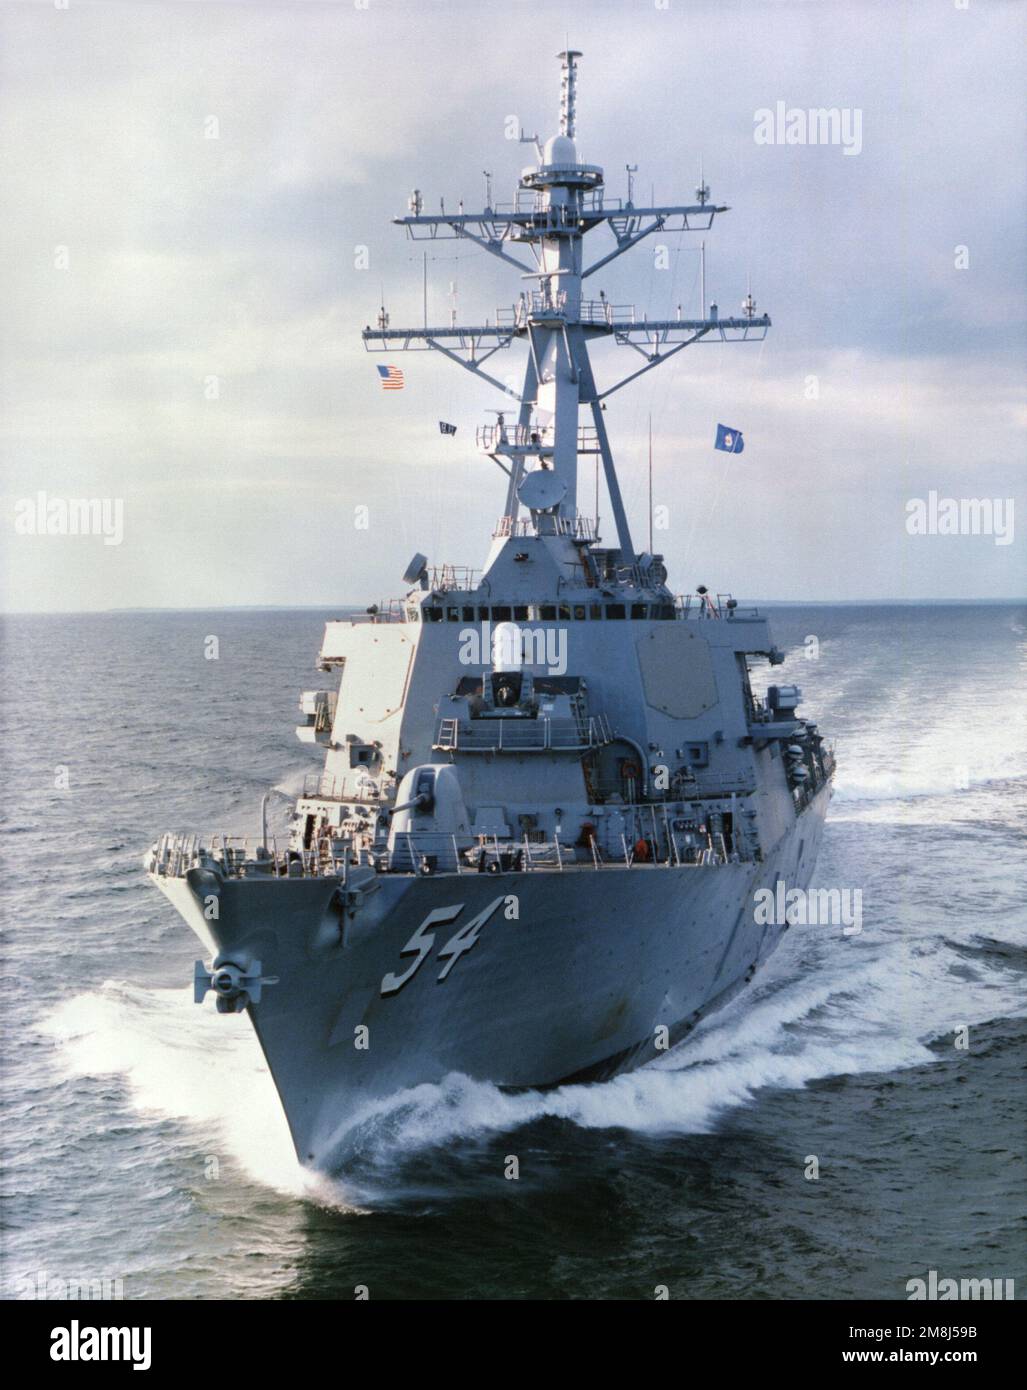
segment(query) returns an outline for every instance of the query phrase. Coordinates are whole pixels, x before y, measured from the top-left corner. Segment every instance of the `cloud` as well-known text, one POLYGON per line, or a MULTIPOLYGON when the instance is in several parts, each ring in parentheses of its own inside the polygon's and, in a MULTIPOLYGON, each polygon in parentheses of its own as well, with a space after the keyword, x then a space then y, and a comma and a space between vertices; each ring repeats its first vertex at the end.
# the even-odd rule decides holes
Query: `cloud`
MULTIPOLYGON (((430 316, 475 321, 514 301, 517 275, 460 243, 410 244, 390 222, 416 184, 430 206, 480 203, 485 168, 506 199, 531 151, 504 138, 508 120, 546 137, 554 123, 559 70, 538 44, 539 24, 584 48, 578 114, 584 156, 606 164, 610 197, 623 194, 624 163, 640 163, 635 196, 690 200, 701 156, 715 196, 733 204, 707 239, 709 292, 728 313, 744 295, 747 275, 775 323, 765 349, 703 345, 610 399, 609 420, 637 530, 644 531, 644 423, 654 414, 658 474, 681 500, 680 521, 661 539, 676 574, 705 552, 737 592, 796 597, 1020 592, 1021 550, 924 545, 915 563, 893 523, 904 498, 929 489, 1013 495, 1023 454, 1024 188, 1018 55, 1025 26, 1022 6, 896 7, 885 4, 686 6, 518 4, 342 4, 132 5, 73 1, 68 10, 12 5, 3 9, 2 154, 3 426, 6 603, 10 608, 373 600, 393 590, 414 548, 442 561, 479 563, 503 495, 503 477, 473 451, 473 428, 501 398, 433 354, 404 355, 407 391, 383 396, 358 336, 384 294, 394 322, 421 321, 421 250, 428 249, 430 316), (13 504, 41 487, 54 494, 125 497, 126 544, 105 550, 82 538, 15 538, 13 504), (779 99, 796 106, 860 106, 865 149, 756 146, 752 113, 779 99), (708 447, 717 417, 746 429, 747 452, 725 485, 708 447), (355 506, 371 507, 372 531, 354 530, 355 506), (439 417, 459 422, 455 440, 437 436, 439 417)), ((697 240, 668 237, 670 270, 654 267, 655 236, 588 283, 651 317, 698 307, 697 240)), ((598 349, 596 374, 606 383, 628 367, 623 351, 598 349)), ((493 360, 503 376, 523 361, 515 348, 493 360)))

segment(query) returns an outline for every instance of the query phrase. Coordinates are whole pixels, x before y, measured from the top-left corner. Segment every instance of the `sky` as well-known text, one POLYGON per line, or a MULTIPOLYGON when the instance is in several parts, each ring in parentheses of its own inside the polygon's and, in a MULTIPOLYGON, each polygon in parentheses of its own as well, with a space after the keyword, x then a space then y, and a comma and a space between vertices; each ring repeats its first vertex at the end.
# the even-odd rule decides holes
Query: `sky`
MULTIPOLYGON (((637 164, 634 201, 693 202, 700 160, 714 200, 731 206, 706 237, 708 298, 735 313, 748 287, 774 323, 764 345, 697 344, 609 399, 607 421, 637 545, 647 540, 646 430, 652 416, 657 546, 680 593, 700 584, 756 600, 1015 598, 1027 589, 1024 378, 1027 197, 1024 74, 1027 4, 987 0, 740 0, 577 0, 340 0, 336 3, 5 2, 0 7, 0 172, 2 605, 7 611, 242 605, 363 605, 396 595, 415 550, 434 562, 481 566, 504 498, 503 475, 474 449, 474 430, 504 398, 436 353, 367 355, 359 337, 383 298, 393 324, 422 322, 422 248, 390 223, 418 187, 428 208, 482 205, 487 169, 498 201, 509 200, 532 148, 506 138, 511 126, 545 138, 557 129, 560 49, 579 48, 578 143, 585 160, 604 165, 609 196, 625 196, 627 163, 637 164), (778 106, 859 112, 860 146, 758 143, 757 113, 778 106), (1009 544, 990 534, 909 534, 910 503, 937 499, 997 499, 1016 521, 1009 544), (118 536, 33 534, 40 495, 120 504, 118 536), (745 453, 733 458, 712 449, 718 422, 744 431, 745 453), (404 367, 406 390, 382 393, 374 366, 383 359, 404 367)), ((660 233, 595 276, 589 289, 655 318, 698 313, 698 235, 660 233)), ((429 318, 479 323, 518 298, 519 275, 470 245, 442 240, 429 250, 429 318)), ((601 390, 641 363, 631 349, 604 342, 592 354, 601 390)), ((492 359, 501 377, 523 369, 522 347, 492 359)), ((590 261, 613 246, 602 228, 586 244, 590 261)), ((585 463, 578 500, 591 512, 591 462, 585 463)), ((605 538, 613 540, 608 504, 599 500, 605 538)))

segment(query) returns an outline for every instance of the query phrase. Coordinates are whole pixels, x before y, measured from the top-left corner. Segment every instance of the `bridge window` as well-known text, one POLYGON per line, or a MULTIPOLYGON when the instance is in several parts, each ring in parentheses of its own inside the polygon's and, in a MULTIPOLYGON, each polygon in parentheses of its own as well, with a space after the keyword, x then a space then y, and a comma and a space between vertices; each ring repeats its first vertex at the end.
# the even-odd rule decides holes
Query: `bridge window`
POLYGON ((636 603, 631 606, 631 619, 645 619, 648 615, 648 606, 644 603, 636 603))
POLYGON ((621 619, 625 619, 625 604, 612 603, 607 605, 606 612, 606 616, 608 620, 621 619))
POLYGON ((443 609, 440 607, 423 607, 424 620, 428 622, 441 622, 443 618, 443 609))
POLYGON ((492 608, 492 617, 495 622, 510 621, 512 614, 511 606, 497 605, 492 608))
POLYGON ((527 621, 529 616, 529 609, 527 605, 515 605, 513 611, 513 616, 515 621, 527 621))

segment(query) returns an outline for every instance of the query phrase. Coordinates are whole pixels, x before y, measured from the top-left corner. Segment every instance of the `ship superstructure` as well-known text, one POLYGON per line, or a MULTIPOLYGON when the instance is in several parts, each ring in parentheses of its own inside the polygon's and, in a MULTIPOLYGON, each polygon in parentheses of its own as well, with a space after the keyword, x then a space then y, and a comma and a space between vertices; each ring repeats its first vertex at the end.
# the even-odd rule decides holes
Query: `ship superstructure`
POLYGON ((675 595, 662 556, 634 548, 605 424, 605 398, 691 344, 763 338, 771 323, 747 294, 738 317, 702 303, 699 318, 646 319, 583 290, 594 273, 656 231, 707 231, 721 212, 701 179, 692 205, 642 206, 606 198, 602 169, 579 158, 575 127, 577 51, 563 52, 560 131, 537 149, 510 206, 428 214, 417 191, 400 223, 414 239, 462 238, 518 268, 524 284, 512 309, 478 326, 393 327, 384 307, 362 336, 369 351, 438 351, 505 394, 504 410, 478 430, 477 445, 505 474, 505 502, 481 573, 413 557, 404 597, 326 627, 318 668, 333 679, 301 696, 301 739, 325 746, 325 762, 299 798, 289 843, 163 836, 149 858, 149 872, 204 942, 213 960, 196 965, 196 998, 213 989, 220 1011, 248 1010, 280 1093, 300 1159, 329 1166, 346 1125, 366 1102, 455 1071, 515 1087, 603 1077, 653 1058, 744 985, 788 925, 756 921, 757 889, 805 886, 815 862, 834 762, 815 725, 797 716, 798 688, 776 684, 757 702, 749 682, 750 661, 781 662, 764 615, 721 594, 675 595), (578 499, 582 465, 599 457, 617 540, 605 546, 578 499), (613 385, 597 384, 588 349, 609 338, 640 353, 641 364, 613 385), (493 374, 492 356, 518 344, 527 350, 519 393, 493 374), (585 237, 602 226, 613 232, 614 247, 586 264, 585 237))

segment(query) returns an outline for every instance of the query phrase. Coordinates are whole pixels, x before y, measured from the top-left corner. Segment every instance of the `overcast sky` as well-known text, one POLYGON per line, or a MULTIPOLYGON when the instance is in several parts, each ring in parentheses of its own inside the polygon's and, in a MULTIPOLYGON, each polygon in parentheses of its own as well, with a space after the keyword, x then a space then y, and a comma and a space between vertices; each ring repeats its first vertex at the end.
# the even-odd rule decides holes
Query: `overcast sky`
MULTIPOLYGON (((579 146, 586 160, 605 165, 609 195, 625 194, 625 163, 637 163, 636 201, 692 202, 700 156, 715 200, 732 206, 708 237, 708 297, 736 312, 750 274, 756 301, 775 321, 765 345, 696 345, 611 399, 607 418, 637 542, 646 532, 645 433, 652 412, 656 455, 655 503, 669 508, 669 528, 655 535, 680 592, 702 583, 754 599, 1013 597, 1025 592, 1025 82, 1027 4, 985 0, 701 4, 696 0, 508 0, 305 3, 4 3, 1 7, 4 607, 14 609, 366 603, 401 592, 401 574, 415 549, 437 562, 480 565, 503 500, 503 477, 473 450, 474 429, 503 398, 434 353, 389 356, 406 370, 406 391, 384 393, 358 335, 384 295, 394 324, 421 322, 421 249, 390 224, 416 185, 429 206, 479 208, 489 168, 498 200, 509 199, 531 149, 504 138, 509 116, 544 139, 556 129, 560 48, 580 48, 579 146), (997 546, 991 536, 909 536, 905 503, 934 491, 943 497, 1016 499, 1015 543, 997 546), (124 540, 15 533, 18 503, 43 491, 51 498, 122 499, 124 540), (757 144, 753 113, 776 105, 861 111, 862 147, 757 144), (745 431, 745 454, 733 459, 712 450, 718 420, 745 431), (369 529, 354 526, 356 506, 369 507, 369 529), (454 439, 439 436, 439 418, 459 425, 454 439)), ((698 312, 697 236, 654 236, 589 283, 655 317, 698 312), (670 248, 667 269, 653 264, 658 245, 670 248)), ((429 264, 431 319, 446 322, 455 282, 461 323, 480 321, 517 298, 518 274, 471 247, 444 241, 429 264)), ((632 350, 603 343, 593 354, 601 387, 641 363, 632 350)), ((513 347, 498 374, 520 370, 523 349, 513 347)), ((591 260, 610 247, 602 229, 591 234, 591 260)))

